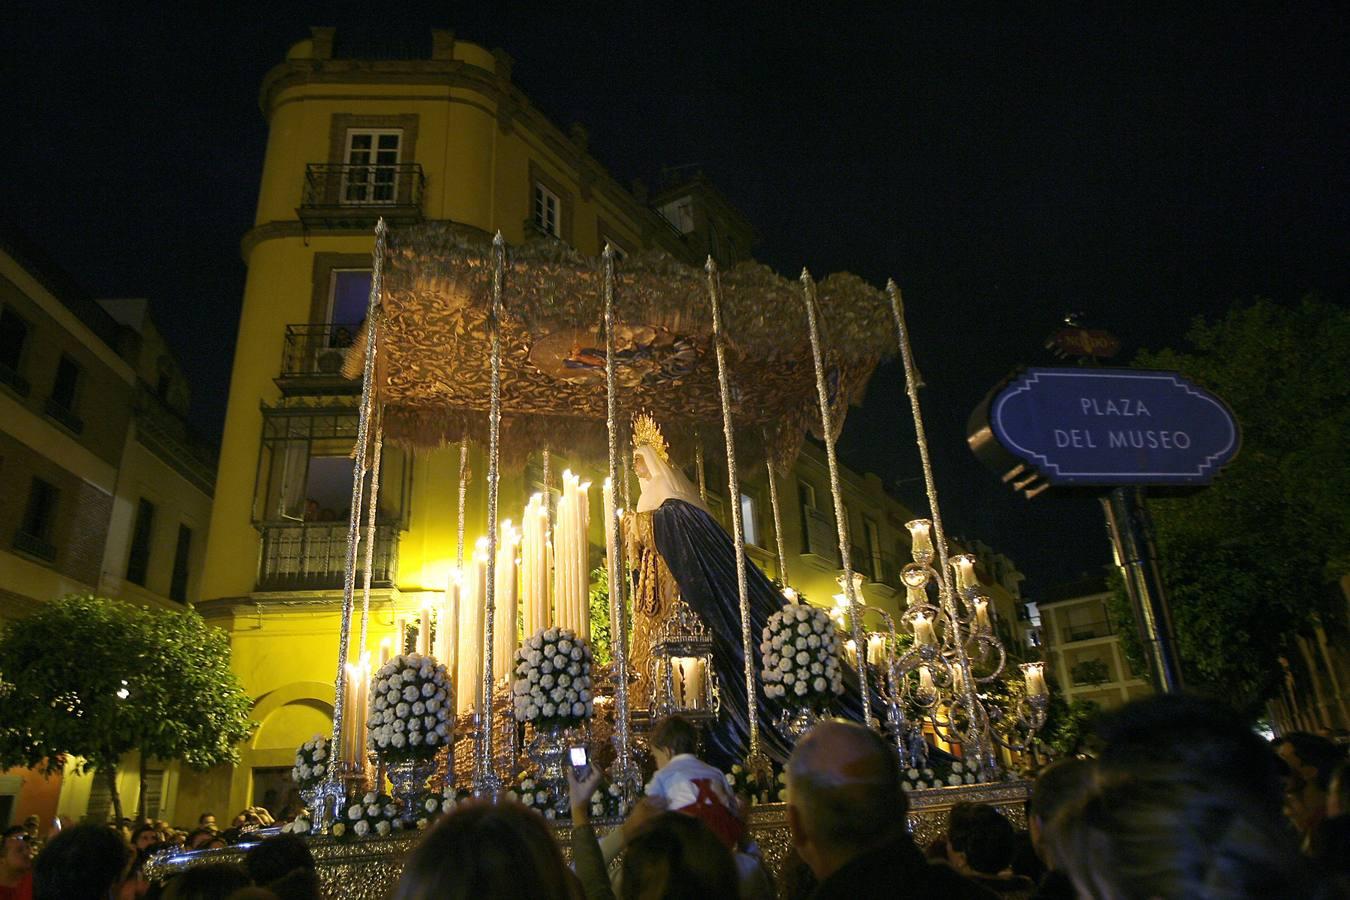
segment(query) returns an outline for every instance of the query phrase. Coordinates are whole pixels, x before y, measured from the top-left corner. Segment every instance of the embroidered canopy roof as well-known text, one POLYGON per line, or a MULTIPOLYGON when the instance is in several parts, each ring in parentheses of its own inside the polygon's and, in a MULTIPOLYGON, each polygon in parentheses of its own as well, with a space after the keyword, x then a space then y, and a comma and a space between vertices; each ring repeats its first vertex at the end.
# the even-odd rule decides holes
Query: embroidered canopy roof
MULTIPOLYGON (((490 382, 488 316, 491 300, 492 248, 483 237, 441 222, 389 231, 384 265, 374 389, 382 407, 385 439, 419 448, 486 438, 490 382)), ((503 296, 501 394, 503 456, 516 460, 545 447, 584 453, 604 451, 606 405, 601 260, 583 256, 550 239, 507 248, 503 296)), ((662 252, 648 252, 617 261, 615 293, 618 401, 624 424, 637 410, 651 410, 678 453, 695 432, 720 436, 722 423, 706 271, 683 264, 662 252)), ((721 273, 721 300, 738 449, 759 457, 766 433, 777 464, 786 466, 795 456, 804 432, 820 433, 818 395, 801 284, 784 279, 758 263, 742 263, 721 273)), ((876 364, 895 343, 886 296, 850 273, 825 278, 817 288, 831 402, 838 429, 849 402, 859 399, 876 364)), ((363 333, 348 357, 346 373, 360 375, 365 343, 363 333)))

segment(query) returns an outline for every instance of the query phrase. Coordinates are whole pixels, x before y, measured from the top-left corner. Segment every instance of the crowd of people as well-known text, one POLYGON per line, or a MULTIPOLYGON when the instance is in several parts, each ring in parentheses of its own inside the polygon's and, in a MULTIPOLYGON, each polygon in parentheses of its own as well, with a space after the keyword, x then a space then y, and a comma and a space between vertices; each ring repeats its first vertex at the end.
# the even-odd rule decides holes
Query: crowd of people
MULTIPOLYGON (((516 802, 466 801, 431 827, 407 856, 393 899, 675 900, 904 897, 1144 900, 1350 896, 1350 776, 1344 748, 1316 734, 1294 733, 1269 743, 1219 705, 1173 694, 1133 703, 1101 719, 1095 757, 1061 759, 1039 772, 1021 832, 994 806, 962 802, 951 809, 944 837, 921 850, 909 832, 909 804, 897 755, 876 732, 844 721, 824 721, 799 741, 786 765, 787 814, 792 850, 776 884, 745 826, 745 806, 719 771, 698 759, 695 727, 676 717, 658 724, 648 738, 658 768, 626 822, 600 837, 591 821, 591 802, 605 775, 597 768, 568 769, 571 866, 546 819, 516 802)), ((225 843, 208 813, 191 833, 171 835, 152 822, 130 832, 84 824, 55 833, 32 861, 36 837, 20 826, 6 830, 0 868, 0 899, 74 900, 145 897, 173 900, 318 900, 322 895, 313 858, 303 837, 283 834, 253 844, 240 863, 197 864, 163 884, 149 884, 138 873, 139 861, 167 844, 199 849, 225 843)), ((265 816, 252 809, 235 818, 230 829, 262 828, 265 816)))

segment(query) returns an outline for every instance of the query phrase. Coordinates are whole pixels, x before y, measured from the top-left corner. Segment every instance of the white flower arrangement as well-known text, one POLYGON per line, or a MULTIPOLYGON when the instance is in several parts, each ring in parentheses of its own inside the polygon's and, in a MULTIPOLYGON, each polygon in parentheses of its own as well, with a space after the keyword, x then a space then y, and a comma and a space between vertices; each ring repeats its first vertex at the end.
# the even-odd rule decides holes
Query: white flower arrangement
POLYGON ((763 631, 760 647, 763 659, 762 677, 766 697, 781 700, 787 707, 823 709, 835 697, 842 694, 844 689, 839 659, 840 643, 829 614, 826 610, 803 603, 787 605, 771 616, 763 631))
POLYGON ((523 805, 538 812, 547 819, 554 820, 559 816, 560 799, 543 779, 539 779, 528 773, 522 773, 514 789, 507 792, 507 797, 517 801, 523 805))
POLYGON ((329 762, 330 740, 322 735, 316 735, 297 749, 291 775, 293 780, 301 790, 308 790, 318 785, 325 776, 329 762))
POLYGON ((429 656, 406 654, 393 657, 376 672, 372 682, 367 741, 382 761, 429 760, 451 743, 454 707, 451 698, 451 680, 445 666, 429 656))
POLYGON ((786 800, 786 774, 775 764, 771 764, 772 771, 768 779, 739 763, 732 765, 730 772, 725 774, 726 781, 733 792, 751 805, 764 803, 781 802, 786 800))
POLYGON ((303 814, 281 828, 281 833, 288 834, 308 835, 311 829, 311 821, 303 814))
POLYGON ((612 818, 617 819, 626 817, 631 808, 631 804, 625 802, 622 789, 618 784, 611 783, 606 786, 597 790, 591 797, 589 814, 593 818, 612 818))
POLYGON ((521 722, 533 722, 538 727, 566 727, 575 725, 593 716, 593 701, 591 675, 592 651, 588 643, 567 628, 548 628, 541 630, 524 642, 515 654, 513 693, 515 719, 521 722))
POLYGON ((948 767, 939 762, 935 762, 937 769, 930 767, 920 768, 912 767, 903 772, 902 788, 907 791, 958 786, 978 783, 978 777, 975 767, 954 759, 948 767))
POLYGON ((350 797, 338 811, 338 816, 330 829, 332 836, 341 839, 380 837, 405 829, 405 823, 398 817, 398 806, 389 795, 368 792, 362 798, 350 797))
POLYGON ((473 798, 473 793, 465 788, 454 788, 447 785, 439 796, 433 795, 426 798, 423 807, 428 819, 433 819, 442 814, 448 814, 459 805, 473 798))

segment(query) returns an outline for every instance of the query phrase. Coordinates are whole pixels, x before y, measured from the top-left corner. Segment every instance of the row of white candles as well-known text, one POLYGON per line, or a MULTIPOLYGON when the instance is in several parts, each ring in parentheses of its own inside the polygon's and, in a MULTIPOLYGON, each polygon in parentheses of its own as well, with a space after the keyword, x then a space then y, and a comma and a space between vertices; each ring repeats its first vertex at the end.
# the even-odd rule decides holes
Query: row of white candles
POLYGON ((553 570, 555 621, 556 626, 570 629, 588 641, 590 637, 589 605, 590 570, 589 565, 589 482, 584 482, 567 469, 562 475, 561 494, 556 506, 553 545, 554 566, 553 570))
POLYGON ((358 663, 346 663, 346 675, 344 685, 344 702, 345 710, 340 738, 341 759, 364 766, 369 692, 372 672, 369 654, 364 654, 358 663))
MULTIPOLYGON (((493 682, 509 681, 520 636, 516 624, 522 617, 526 637, 553 625, 572 629, 585 639, 590 640, 589 589, 589 482, 583 482, 569 470, 564 472, 552 536, 544 494, 534 494, 525 507, 521 530, 515 529, 509 519, 502 523, 498 540, 495 577, 493 682)), ((480 537, 463 570, 450 573, 442 599, 424 603, 417 618, 416 652, 453 665, 457 714, 477 707, 482 674, 488 540, 480 537)), ((394 651, 402 652, 409 619, 397 617, 394 640, 382 644, 381 665, 394 651)), ((606 516, 613 516, 613 495, 607 478, 604 491, 606 516)), ((606 530, 606 553, 615 553, 613 534, 606 530)))

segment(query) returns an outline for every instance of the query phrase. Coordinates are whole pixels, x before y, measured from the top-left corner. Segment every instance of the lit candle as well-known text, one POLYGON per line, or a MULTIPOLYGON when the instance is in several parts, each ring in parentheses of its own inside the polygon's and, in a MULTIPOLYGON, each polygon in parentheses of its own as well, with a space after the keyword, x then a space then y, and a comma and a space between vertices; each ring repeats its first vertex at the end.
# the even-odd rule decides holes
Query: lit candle
POLYGON ((575 549, 577 556, 575 570, 576 583, 575 587, 576 617, 578 635, 589 642, 590 638, 589 595, 590 580, 589 557, 589 481, 578 485, 576 511, 577 519, 576 532, 578 543, 575 549))
POLYGON ((360 666, 354 663, 346 663, 347 681, 343 685, 342 744, 342 758, 348 762, 356 762, 356 720, 360 717, 355 707, 358 702, 356 687, 360 680, 360 666))
POLYGON ((1044 677, 1044 668, 1042 663, 1027 663, 1022 665, 1025 679, 1027 694, 1033 697, 1045 696, 1049 692, 1044 677))
POLYGON ((883 664, 885 649, 885 638, 880 634, 871 634, 868 638, 868 662, 875 666, 879 666, 883 664))
POLYGON ((855 640, 849 639, 845 644, 845 651, 849 664, 856 668, 858 664, 858 657, 857 644, 855 640))
POLYGON ((927 666, 920 666, 918 670, 919 674, 919 693, 932 696, 935 692, 935 688, 930 668, 927 666))
POLYGON ((796 591, 790 587, 784 587, 782 591, 783 595, 790 604, 796 604, 798 601, 798 595, 796 591))
POLYGON ((394 637, 394 655, 401 655, 405 652, 406 646, 406 639, 408 623, 408 617, 405 615, 400 615, 396 617, 394 637))
POLYGON ((671 699, 673 704, 681 708, 685 707, 686 686, 686 659, 682 657, 672 657, 670 662, 671 678, 671 699))
POLYGON ((571 628, 571 614, 572 606, 570 594, 571 589, 570 564, 572 557, 569 547, 571 537, 572 521, 570 511, 573 501, 570 488, 570 472, 564 472, 562 482, 562 494, 557 501, 553 548, 554 598, 555 609, 554 622, 560 628, 571 628))
POLYGON ((514 665, 514 654, 519 642, 517 617, 516 548, 519 541, 519 534, 508 519, 501 526, 497 552, 494 609, 494 653, 493 678, 495 682, 508 681, 514 665))
POLYGON ((950 560, 950 564, 955 572, 958 590, 965 590, 977 586, 978 582, 974 572, 975 558, 969 554, 962 554, 954 557, 950 560))
POLYGON ((986 598, 979 597, 974 600, 976 623, 979 627, 988 629, 991 628, 991 624, 988 611, 988 603, 986 598))
POLYGON ((366 761, 368 709, 369 705, 369 692, 371 677, 370 655, 367 653, 362 655, 358 670, 357 698, 355 710, 356 718, 354 729, 355 753, 354 760, 360 768, 364 768, 366 761))
POLYGON ((462 578, 460 597, 458 638, 456 656, 456 709, 458 715, 476 707, 483 654, 483 607, 486 552, 486 539, 479 539, 462 578))
POLYGON ((417 642, 417 653, 423 656, 430 656, 432 647, 431 640, 433 608, 429 602, 424 601, 420 613, 417 642))
POLYGON ((919 563, 926 563, 933 558, 933 547, 931 539, 931 522, 926 519, 915 519, 906 523, 906 527, 909 531, 911 536, 911 551, 913 559, 919 563))
POLYGON ((835 605, 832 614, 838 623, 842 626, 851 609, 847 596, 842 593, 833 595, 835 605))
POLYGON ((461 574, 458 570, 454 570, 448 575, 446 588, 436 618, 436 636, 434 657, 449 668, 457 648, 458 633, 459 601, 461 574))
POLYGON ((385 637, 380 644, 380 663, 381 667, 391 659, 393 647, 393 638, 385 637))
POLYGON ((913 618, 913 626, 916 643, 922 646, 926 646, 936 644, 936 636, 933 623, 926 615, 919 613, 913 618))

